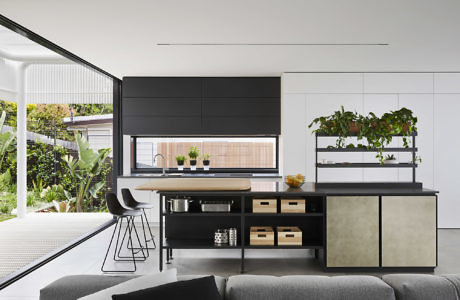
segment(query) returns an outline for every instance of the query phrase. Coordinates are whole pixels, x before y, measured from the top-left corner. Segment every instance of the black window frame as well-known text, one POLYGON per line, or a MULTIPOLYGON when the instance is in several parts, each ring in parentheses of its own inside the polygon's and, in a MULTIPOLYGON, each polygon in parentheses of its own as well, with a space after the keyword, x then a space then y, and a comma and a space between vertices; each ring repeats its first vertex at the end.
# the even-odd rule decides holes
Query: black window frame
POLYGON ((210 136, 206 135, 201 136, 169 136, 143 135, 138 136, 131 136, 132 151, 131 174, 157 174, 162 173, 162 168, 137 168, 137 139, 140 138, 275 138, 276 163, 276 167, 274 168, 210 168, 210 170, 205 170, 202 168, 196 168, 195 172, 185 167, 184 170, 179 171, 177 167, 171 168, 169 165, 166 173, 179 173, 193 174, 200 173, 204 174, 223 173, 259 173, 263 174, 272 173, 279 174, 279 136, 273 135, 235 136, 225 135, 227 136, 214 135, 210 136))

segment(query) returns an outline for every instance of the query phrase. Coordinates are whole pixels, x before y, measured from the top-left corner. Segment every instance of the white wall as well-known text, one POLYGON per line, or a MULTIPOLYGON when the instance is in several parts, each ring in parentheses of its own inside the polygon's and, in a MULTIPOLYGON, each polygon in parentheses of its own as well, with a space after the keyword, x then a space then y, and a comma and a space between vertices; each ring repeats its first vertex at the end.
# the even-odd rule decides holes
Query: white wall
MULTIPOLYGON (((418 136, 415 142, 423 161, 417 169, 417 181, 423 182, 424 187, 439 190, 439 228, 460 228, 460 192, 456 187, 460 178, 457 171, 460 167, 460 160, 455 156, 460 142, 455 136, 457 128, 456 116, 460 108, 460 73, 284 73, 282 79, 282 100, 283 174, 302 173, 307 175, 307 180, 314 181, 315 175, 315 167, 314 136, 306 126, 317 116, 331 113, 342 105, 348 110, 355 110, 359 113, 366 114, 371 111, 379 115, 385 112, 405 107, 412 109, 418 118, 418 136)), ((319 172, 319 181, 411 181, 411 169, 322 169, 319 172)), ((369 162, 376 161, 374 153, 321 153, 318 159, 325 158, 336 161, 362 161, 369 162)), ((408 153, 400 153, 399 161, 409 161, 410 157, 408 153)), ((393 142, 394 146, 401 146, 401 139, 393 142)), ((334 143, 333 139, 325 138, 326 142, 334 143)))

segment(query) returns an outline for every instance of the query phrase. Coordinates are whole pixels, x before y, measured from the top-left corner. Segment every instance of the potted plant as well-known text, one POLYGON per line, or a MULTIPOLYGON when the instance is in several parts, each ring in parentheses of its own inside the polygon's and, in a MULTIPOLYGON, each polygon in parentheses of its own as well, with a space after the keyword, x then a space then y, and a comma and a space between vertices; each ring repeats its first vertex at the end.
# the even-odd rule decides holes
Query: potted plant
POLYGON ((336 145, 337 148, 345 148, 345 139, 350 136, 350 133, 358 133, 362 127, 362 123, 361 121, 362 117, 355 112, 345 111, 342 105, 340 110, 336 111, 330 116, 324 116, 316 118, 310 123, 308 127, 311 128, 315 124, 319 124, 319 128, 312 132, 320 132, 324 134, 333 136, 337 136, 336 145))
POLYGON ((190 159, 190 166, 191 170, 196 170, 196 166, 197 160, 196 160, 199 156, 199 149, 198 151, 197 147, 191 147, 189 151, 188 155, 190 159))
POLYGON ((179 155, 175 156, 175 158, 178 166, 178 170, 182 171, 184 167, 185 162, 187 159, 185 155, 179 155))
POLYGON ((394 136, 402 136, 403 144, 405 148, 409 148, 409 141, 408 136, 417 131, 416 123, 417 119, 411 110, 404 107, 398 110, 389 112, 384 114, 380 117, 371 112, 366 116, 361 115, 350 111, 345 111, 342 105, 341 109, 328 116, 322 116, 314 119, 309 125, 309 129, 315 124, 320 125, 314 132, 337 137, 336 144, 336 148, 355 148, 353 144, 345 145, 346 138, 355 135, 358 141, 363 139, 367 139, 367 145, 358 144, 357 148, 366 148, 370 150, 376 150, 376 156, 382 165, 385 160, 383 153, 386 146, 390 144, 394 136))
POLYGON ((203 166, 205 171, 209 170, 210 160, 211 155, 209 154, 204 154, 203 157, 203 166))
POLYGON ((383 161, 384 164, 395 164, 399 162, 397 161, 395 156, 392 154, 390 155, 386 155, 383 161))

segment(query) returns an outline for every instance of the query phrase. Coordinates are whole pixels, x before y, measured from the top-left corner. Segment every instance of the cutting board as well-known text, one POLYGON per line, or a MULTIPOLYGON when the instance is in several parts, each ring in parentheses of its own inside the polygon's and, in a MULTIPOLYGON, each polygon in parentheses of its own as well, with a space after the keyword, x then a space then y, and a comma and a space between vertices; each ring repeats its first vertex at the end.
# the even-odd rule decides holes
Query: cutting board
POLYGON ((164 191, 242 191, 251 189, 251 181, 247 178, 164 178, 150 181, 135 188, 137 190, 164 191))

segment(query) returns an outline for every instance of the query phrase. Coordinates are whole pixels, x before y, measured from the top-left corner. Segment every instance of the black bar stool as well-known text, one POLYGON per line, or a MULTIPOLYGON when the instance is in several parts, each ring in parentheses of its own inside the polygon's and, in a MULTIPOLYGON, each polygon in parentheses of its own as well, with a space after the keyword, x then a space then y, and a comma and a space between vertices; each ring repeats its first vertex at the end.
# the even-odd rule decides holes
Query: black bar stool
MULTIPOLYGON (((124 208, 120 203, 117 197, 114 193, 107 193, 106 198, 107 206, 109 211, 117 220, 109 245, 107 249, 101 269, 102 272, 135 272, 137 268, 136 265, 136 261, 145 261, 147 257, 144 252, 141 241, 134 223, 134 218, 138 216, 142 216, 142 210, 133 210, 124 208), (133 262, 134 268, 133 270, 105 270, 104 268, 117 228, 118 226, 118 232, 113 259, 117 262, 133 262), (124 234, 128 233, 128 245, 131 244, 131 256, 120 256, 120 250, 117 254, 118 245, 124 219, 126 219, 127 227, 124 234), (136 256, 135 255, 132 237, 133 228, 136 235, 140 247, 138 252, 142 252, 142 257, 136 256)), ((119 245, 121 250, 123 242, 119 245)))
POLYGON ((146 249, 156 249, 156 245, 154 240, 154 236, 152 233, 145 211, 145 209, 149 209, 153 208, 153 204, 149 203, 141 202, 136 201, 132 195, 129 189, 125 188, 123 188, 122 190, 121 188, 123 203, 129 208, 135 210, 142 210, 143 215, 141 215, 142 226, 144 234, 145 246, 146 249), (150 237, 148 240, 147 237, 144 225, 144 217, 145 219, 146 225, 148 229, 150 237), (148 247, 148 242, 152 241, 153 247, 148 247))

